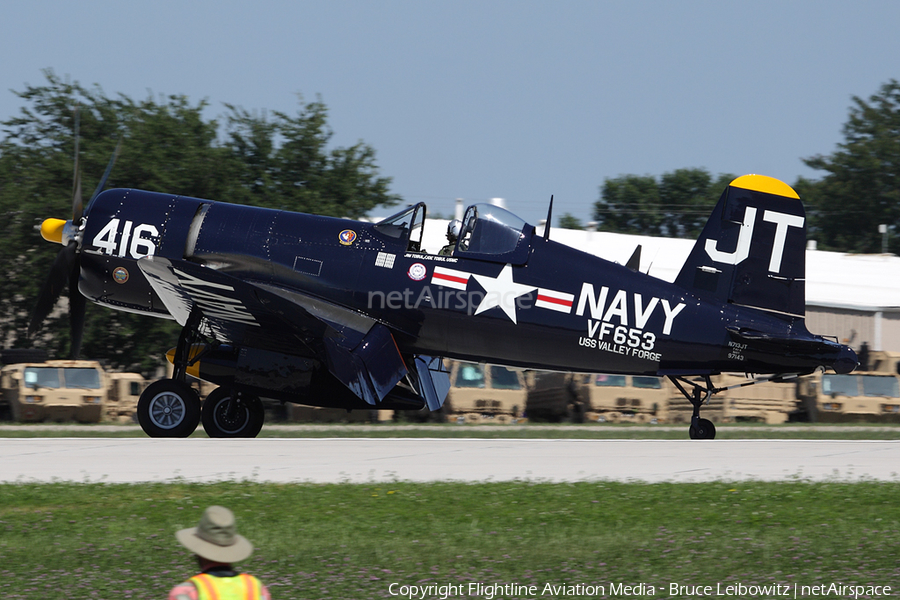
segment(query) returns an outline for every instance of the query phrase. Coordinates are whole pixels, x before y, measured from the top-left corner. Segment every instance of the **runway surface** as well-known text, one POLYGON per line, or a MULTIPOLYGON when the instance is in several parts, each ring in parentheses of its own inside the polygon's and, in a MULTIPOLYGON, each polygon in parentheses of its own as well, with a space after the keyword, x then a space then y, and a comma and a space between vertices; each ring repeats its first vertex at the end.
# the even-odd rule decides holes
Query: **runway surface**
POLYGON ((310 482, 471 481, 475 482, 519 480, 558 482, 605 480, 657 482, 686 482, 760 480, 869 480, 900 481, 900 441, 776 440, 559 440, 411 438, 407 439, 363 438, 265 438, 244 440, 116 438, 0 438, 0 482, 44 482, 59 481, 129 483, 144 482, 249 480, 263 482, 310 482))

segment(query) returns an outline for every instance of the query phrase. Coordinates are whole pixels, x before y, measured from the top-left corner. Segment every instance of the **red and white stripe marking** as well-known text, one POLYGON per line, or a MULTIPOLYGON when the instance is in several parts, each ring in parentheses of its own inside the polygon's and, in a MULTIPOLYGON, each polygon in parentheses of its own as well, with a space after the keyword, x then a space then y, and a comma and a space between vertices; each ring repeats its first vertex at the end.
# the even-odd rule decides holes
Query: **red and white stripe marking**
POLYGON ((471 274, 451 269, 435 266, 432 277, 431 283, 459 290, 466 290, 468 281, 471 274))
POLYGON ((535 306, 560 312, 570 313, 573 305, 575 295, 543 288, 538 288, 538 292, 535 306))

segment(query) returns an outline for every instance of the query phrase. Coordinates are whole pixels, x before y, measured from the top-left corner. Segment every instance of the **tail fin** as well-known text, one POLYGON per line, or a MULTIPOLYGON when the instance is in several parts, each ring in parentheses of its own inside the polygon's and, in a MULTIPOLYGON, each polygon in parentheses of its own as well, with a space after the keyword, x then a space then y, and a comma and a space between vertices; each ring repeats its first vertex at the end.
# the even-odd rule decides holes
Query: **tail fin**
POLYGON ((805 312, 805 261, 806 229, 805 212, 799 197, 791 187, 776 179, 759 175, 745 175, 734 180, 726 188, 676 280, 676 284, 702 296, 711 296, 718 300, 803 318, 805 312))

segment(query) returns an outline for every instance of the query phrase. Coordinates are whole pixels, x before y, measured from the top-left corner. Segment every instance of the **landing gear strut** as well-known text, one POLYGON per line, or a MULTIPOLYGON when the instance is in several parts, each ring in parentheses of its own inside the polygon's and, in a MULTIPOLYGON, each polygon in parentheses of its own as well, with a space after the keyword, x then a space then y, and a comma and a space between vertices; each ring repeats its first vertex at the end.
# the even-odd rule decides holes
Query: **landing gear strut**
POLYGON ((137 418, 144 432, 151 437, 188 437, 193 433, 201 419, 201 404, 199 396, 185 381, 186 368, 200 357, 189 357, 191 346, 199 337, 198 331, 201 315, 196 306, 192 311, 181 333, 173 362, 174 370, 172 379, 159 380, 147 387, 141 395, 137 407, 137 418))
POLYGON ((700 417, 700 407, 709 400, 710 396, 718 390, 713 386, 709 376, 705 377, 704 385, 675 376, 669 376, 670 379, 684 396, 691 402, 693 408, 689 433, 690 439, 714 439, 716 434, 715 426, 711 421, 700 417), (683 387, 682 382, 689 385, 693 388, 690 393, 683 387))

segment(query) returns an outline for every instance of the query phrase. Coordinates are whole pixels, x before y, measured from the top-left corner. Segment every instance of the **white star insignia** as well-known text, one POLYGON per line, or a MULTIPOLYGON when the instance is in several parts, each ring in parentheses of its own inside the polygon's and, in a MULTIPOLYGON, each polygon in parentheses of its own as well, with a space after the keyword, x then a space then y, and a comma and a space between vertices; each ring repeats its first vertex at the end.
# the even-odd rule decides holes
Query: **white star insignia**
POLYGON ((500 307, 503 311, 513 322, 517 324, 515 302, 518 297, 537 289, 536 287, 515 283, 512 277, 512 265, 506 264, 496 278, 476 274, 472 275, 484 289, 486 293, 474 314, 476 315, 495 307, 500 307))

